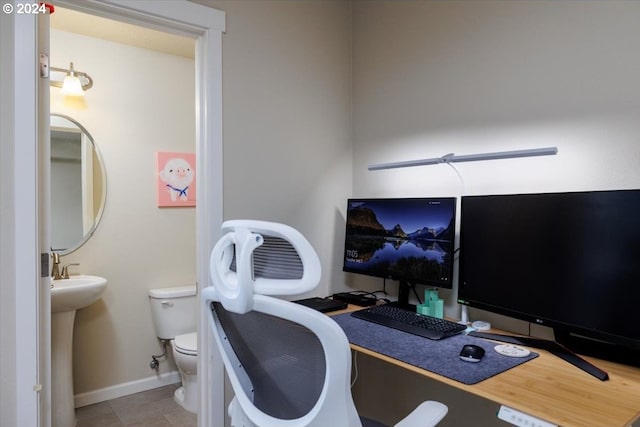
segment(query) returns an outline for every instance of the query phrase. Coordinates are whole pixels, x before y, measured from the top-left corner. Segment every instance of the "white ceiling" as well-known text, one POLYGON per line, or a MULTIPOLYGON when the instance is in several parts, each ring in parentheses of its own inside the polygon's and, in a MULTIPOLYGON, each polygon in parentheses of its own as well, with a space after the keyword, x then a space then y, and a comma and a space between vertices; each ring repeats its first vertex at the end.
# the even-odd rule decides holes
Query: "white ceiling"
POLYGON ((51 28, 55 29, 111 41, 179 56, 190 58, 194 58, 195 52, 195 41, 190 38, 145 28, 66 9, 57 6, 51 16, 50 23, 51 28))

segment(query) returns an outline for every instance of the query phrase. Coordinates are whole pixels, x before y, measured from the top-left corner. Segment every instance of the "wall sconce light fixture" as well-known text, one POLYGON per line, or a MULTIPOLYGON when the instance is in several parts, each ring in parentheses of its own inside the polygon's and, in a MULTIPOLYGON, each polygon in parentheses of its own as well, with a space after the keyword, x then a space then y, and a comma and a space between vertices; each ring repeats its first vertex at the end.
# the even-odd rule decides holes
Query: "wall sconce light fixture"
POLYGON ((64 79, 55 79, 55 74, 52 72, 50 79, 50 85, 56 87, 62 88, 61 93, 68 96, 84 96, 84 91, 90 89, 93 85, 93 81, 89 75, 83 72, 77 71, 74 68, 73 62, 71 62, 69 69, 67 69, 52 67, 49 69, 53 72, 57 72, 58 76, 63 73, 65 74, 64 79))

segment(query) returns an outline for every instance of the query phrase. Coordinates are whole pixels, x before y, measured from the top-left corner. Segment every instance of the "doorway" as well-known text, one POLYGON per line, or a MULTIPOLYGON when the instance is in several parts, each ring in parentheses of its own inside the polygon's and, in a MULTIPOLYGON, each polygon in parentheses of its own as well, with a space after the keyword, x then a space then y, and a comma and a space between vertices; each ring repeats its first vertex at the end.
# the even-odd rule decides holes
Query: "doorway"
MULTIPOLYGON (((195 108, 191 117, 191 131, 177 134, 172 138, 196 141, 193 145, 196 155, 196 178, 199 183, 195 210, 192 214, 192 241, 195 245, 190 256, 195 273, 193 278, 197 283, 208 284, 208 255, 217 237, 222 219, 222 171, 221 92, 221 33, 224 29, 224 13, 199 5, 181 2, 164 2, 160 1, 138 2, 129 6, 116 5, 107 0, 88 4, 79 4, 73 1, 56 1, 57 12, 90 14, 90 18, 110 20, 114 26, 122 24, 137 28, 144 33, 147 28, 161 29, 160 33, 169 32, 168 38, 187 39, 191 42, 191 56, 197 58, 194 65, 193 82, 189 87, 195 108)), ((148 305, 145 290, 154 287, 161 287, 163 283, 146 283, 134 267, 140 256, 139 250, 125 255, 127 248, 124 244, 118 255, 106 264, 121 263, 131 261, 134 266, 129 272, 130 278, 117 280, 110 301, 103 301, 102 314, 108 313, 108 321, 96 330, 79 331, 78 335, 88 337, 97 334, 105 334, 101 339, 109 338, 113 340, 108 347, 114 357, 127 357, 126 344, 137 341, 131 336, 115 339, 120 331, 135 328, 138 323, 151 322, 151 317, 138 310, 129 301, 142 299, 148 305), (126 310, 142 318, 137 322, 134 318, 126 319, 121 323, 123 312, 109 312, 116 304, 124 304, 126 310)), ((198 370, 201 381, 201 401, 207 402, 199 411, 199 426, 222 425, 223 392, 221 386, 209 387, 205 385, 221 383, 206 380, 211 377, 222 377, 222 363, 216 363, 216 354, 212 355, 209 334, 199 334, 199 350, 200 358, 198 370), (214 364, 201 364, 202 360, 214 360, 214 364)), ((110 128, 133 148, 132 157, 139 156, 140 165, 149 164, 149 159, 140 152, 141 141, 146 138, 154 139, 151 131, 126 140, 132 131, 127 132, 106 110, 100 109, 100 118, 90 117, 95 112, 90 107, 90 98, 86 97, 83 109, 75 110, 79 120, 85 122, 87 129, 110 128)), ((142 91, 146 82, 152 86, 146 90, 168 91, 177 90, 171 81, 154 84, 148 79, 134 86, 134 90, 140 90, 149 106, 153 106, 154 94, 142 91)), ((79 250, 76 255, 85 257, 82 263, 88 268, 105 268, 105 264, 94 261, 100 258, 94 254, 82 255, 79 250)), ((125 201, 130 208, 144 206, 141 200, 150 197, 125 193, 125 201)), ((120 67, 123 78, 136 71, 136 61, 132 60, 126 63, 111 64, 116 68, 120 67)), ((102 366, 108 353, 99 349, 86 364, 102 366)), ((182 211, 167 213, 165 209, 163 221, 170 223, 172 219, 182 220, 189 215, 182 211)), ((127 235, 127 224, 135 228, 126 217, 111 218, 123 228, 121 237, 127 235)), ((131 168, 121 164, 111 167, 116 175, 125 175, 131 168)), ((103 54, 104 63, 94 71, 99 75, 112 58, 103 54)), ((165 258, 151 255, 159 266, 170 266, 165 258)), ((156 127, 167 126, 167 118, 156 117, 156 127)), ((139 41, 145 38, 132 34, 129 30, 119 33, 139 41)), ((138 382, 123 380, 135 392, 135 387, 146 387, 138 382)), ((124 104, 123 96, 118 97, 117 93, 112 98, 112 102, 117 109, 119 100, 124 104)), ((109 232, 104 241, 121 240, 109 232)), ((206 331, 206 319, 200 319, 199 329, 206 331)), ((95 136, 97 145, 109 143, 95 136)), ((115 202, 110 197, 110 188, 107 195, 107 204, 115 202)), ((167 145, 157 144, 158 151, 165 149, 167 145)), ((69 257, 69 261, 75 261, 73 252, 69 257)), ((158 229, 149 231, 149 235, 157 233, 158 229)), ((85 24, 91 19, 79 19, 85 24)), ((145 364, 138 356, 136 362, 145 364)), ((52 62, 52 66, 66 66, 52 62)), ((97 344, 85 343, 90 348, 97 344)), ((153 206, 154 213, 158 210, 158 206, 153 206)), ((59 109, 64 107, 60 104, 55 104, 59 109)), ((96 78, 95 86, 101 84, 96 78)), ((169 276, 165 285, 171 283, 169 276)), ((167 278, 168 273, 159 277, 167 278)), ((166 50, 167 42, 163 41, 164 46, 166 50)), ((56 54, 52 52, 52 61, 56 54)), ((111 86, 112 91, 118 91, 111 86)), ((87 317, 93 316, 88 312, 87 317)), ((66 54, 73 55, 73 51, 66 54)))

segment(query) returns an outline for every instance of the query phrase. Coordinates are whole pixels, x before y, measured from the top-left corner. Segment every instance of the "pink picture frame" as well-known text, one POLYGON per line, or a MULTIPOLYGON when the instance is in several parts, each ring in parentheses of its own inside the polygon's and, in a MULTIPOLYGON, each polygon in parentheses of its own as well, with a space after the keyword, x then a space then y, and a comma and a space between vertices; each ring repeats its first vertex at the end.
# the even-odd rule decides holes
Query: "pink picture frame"
POLYGON ((156 152, 157 166, 157 201, 158 207, 182 207, 186 206, 191 207, 196 205, 196 190, 195 153, 161 152, 156 152))

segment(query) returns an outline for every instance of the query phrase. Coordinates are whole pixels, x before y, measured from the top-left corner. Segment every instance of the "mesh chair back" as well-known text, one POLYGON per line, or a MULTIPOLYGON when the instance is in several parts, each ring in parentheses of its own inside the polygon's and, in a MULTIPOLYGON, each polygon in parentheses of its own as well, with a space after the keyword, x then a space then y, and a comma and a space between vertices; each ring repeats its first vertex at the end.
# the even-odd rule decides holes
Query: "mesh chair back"
MULTIPOLYGON (((263 244, 255 249, 252 255, 252 273, 253 279, 259 278, 289 280, 300 279, 303 277, 303 264, 295 248, 287 241, 279 237, 263 235, 263 244)), ((236 271, 236 259, 234 251, 234 256, 230 266, 230 271, 236 271)))
POLYGON ((263 412, 273 417, 288 420, 301 417, 308 413, 318 401, 325 379, 325 356, 321 345, 316 335, 306 328, 294 322, 266 314, 253 311, 243 314, 238 314, 225 310, 220 303, 211 303, 211 311, 217 318, 242 366, 237 368, 244 370, 251 383, 254 405, 263 412))
POLYGON ((320 260, 310 244, 298 231, 286 225, 252 220, 232 220, 224 223, 221 229, 223 233, 211 252, 210 261, 211 286, 202 289, 202 298, 211 314, 210 323, 235 394, 229 406, 229 414, 235 425, 270 427, 281 425, 323 427, 338 425, 342 427, 361 427, 350 391, 350 369, 351 359, 348 341, 342 329, 330 318, 309 308, 274 297, 277 296, 299 295, 316 288, 321 276, 320 260))

